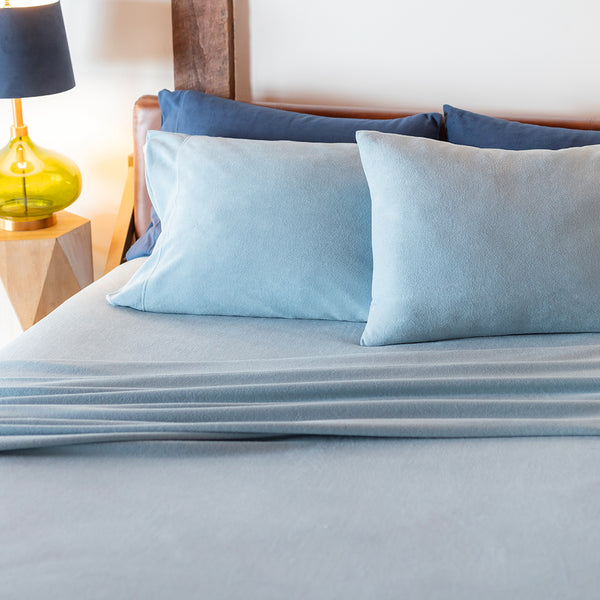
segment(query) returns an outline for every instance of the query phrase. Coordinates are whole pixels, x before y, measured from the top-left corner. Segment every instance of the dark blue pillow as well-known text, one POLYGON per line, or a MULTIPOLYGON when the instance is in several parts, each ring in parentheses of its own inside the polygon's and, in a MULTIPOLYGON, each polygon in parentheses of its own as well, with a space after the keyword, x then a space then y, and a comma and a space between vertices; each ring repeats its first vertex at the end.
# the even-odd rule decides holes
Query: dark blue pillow
MULTIPOLYGON (((161 130, 176 133, 235 138, 316 142, 355 142, 355 133, 359 130, 370 130, 439 139, 442 120, 442 115, 438 113, 424 113, 396 119, 364 119, 325 117, 258 106, 188 90, 171 91, 163 90, 158 95, 161 111, 161 130)), ((152 219, 148 229, 127 253, 127 259, 150 255, 160 231, 160 221, 152 209, 152 219)))
POLYGON ((161 130, 177 133, 235 138, 313 142, 341 142, 354 143, 356 130, 373 130, 439 139, 442 115, 434 112, 387 120, 327 117, 275 109, 209 95, 196 91, 164 91, 159 92, 162 120, 161 130))
POLYGON ((491 117, 444 105, 444 114, 447 139, 452 143, 483 148, 495 148, 511 150, 546 149, 560 149, 564 148, 600 144, 600 131, 571 129, 527 124, 491 117))

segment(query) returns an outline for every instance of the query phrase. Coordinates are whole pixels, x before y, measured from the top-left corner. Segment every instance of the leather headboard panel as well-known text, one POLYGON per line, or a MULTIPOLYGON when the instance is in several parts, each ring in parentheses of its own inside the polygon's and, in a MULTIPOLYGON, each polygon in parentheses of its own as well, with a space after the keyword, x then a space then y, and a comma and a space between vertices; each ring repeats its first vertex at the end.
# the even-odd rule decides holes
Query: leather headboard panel
POLYGON ((146 230, 150 221, 151 213, 151 202, 147 190, 145 180, 145 165, 143 148, 145 143, 148 130, 159 130, 161 123, 160 109, 157 96, 144 95, 135 102, 133 113, 133 127, 134 149, 133 153, 134 183, 134 219, 136 236, 140 237, 146 230))

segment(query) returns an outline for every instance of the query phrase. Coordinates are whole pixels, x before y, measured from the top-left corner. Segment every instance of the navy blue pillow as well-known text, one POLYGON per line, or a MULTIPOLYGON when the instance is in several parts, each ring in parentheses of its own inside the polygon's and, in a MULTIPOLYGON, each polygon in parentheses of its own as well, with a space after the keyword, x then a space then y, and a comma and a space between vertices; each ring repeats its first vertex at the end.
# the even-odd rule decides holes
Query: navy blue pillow
POLYGON ((201 92, 185 90, 172 92, 164 90, 158 94, 162 118, 161 130, 177 133, 235 138, 313 142, 341 142, 354 143, 356 130, 373 130, 438 139, 442 120, 440 113, 425 113, 397 119, 364 119, 329 117, 293 112, 255 105, 205 94, 201 92))
POLYGON ((571 129, 527 124, 491 117, 444 105, 444 115, 447 138, 451 143, 482 148, 495 148, 511 150, 550 149, 554 150, 571 147, 577 147, 600 144, 600 131, 571 129))
MULTIPOLYGON (((315 142, 355 142, 355 133, 359 130, 370 130, 439 139, 442 120, 442 115, 438 113, 424 113, 396 119, 361 119, 326 117, 300 113, 259 106, 188 90, 169 91, 164 89, 158 95, 161 111, 161 130, 176 133, 234 138, 315 142)), ((152 220, 146 232, 128 251, 127 259, 150 255, 161 229, 157 214, 152 209, 152 220)))

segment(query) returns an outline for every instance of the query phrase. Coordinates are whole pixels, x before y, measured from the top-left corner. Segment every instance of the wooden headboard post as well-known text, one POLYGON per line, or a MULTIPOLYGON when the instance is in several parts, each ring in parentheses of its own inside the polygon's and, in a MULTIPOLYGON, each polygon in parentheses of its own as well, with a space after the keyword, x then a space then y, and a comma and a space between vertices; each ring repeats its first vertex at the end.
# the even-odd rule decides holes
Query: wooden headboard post
POLYGON ((235 84, 233 0, 172 0, 173 43, 174 65, 174 81, 176 89, 193 89, 228 98, 235 98, 235 84))

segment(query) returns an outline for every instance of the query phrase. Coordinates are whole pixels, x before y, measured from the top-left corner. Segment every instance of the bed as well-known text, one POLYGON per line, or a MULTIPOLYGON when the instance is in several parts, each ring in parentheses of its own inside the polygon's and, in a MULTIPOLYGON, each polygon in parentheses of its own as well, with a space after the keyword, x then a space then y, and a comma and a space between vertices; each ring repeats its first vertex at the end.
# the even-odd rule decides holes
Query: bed
POLYGON ((176 91, 140 98, 134 110, 135 152, 105 276, 80 292, 0 352, 0 585, 6 598, 398 598, 581 598, 597 596, 600 568, 600 316, 594 302, 600 267, 596 223, 600 123, 563 120, 508 121, 446 106, 443 114, 283 105, 250 105, 235 101, 233 17, 230 0, 172 0, 176 91))

